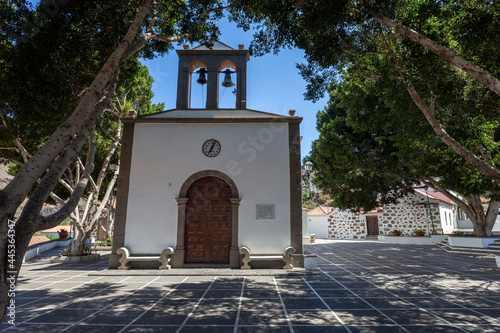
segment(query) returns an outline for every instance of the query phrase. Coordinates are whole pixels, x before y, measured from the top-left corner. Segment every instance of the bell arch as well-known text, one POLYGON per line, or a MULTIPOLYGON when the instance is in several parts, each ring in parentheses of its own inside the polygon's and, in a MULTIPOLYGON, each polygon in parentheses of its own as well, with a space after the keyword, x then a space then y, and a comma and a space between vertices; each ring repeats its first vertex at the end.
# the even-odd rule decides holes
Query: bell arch
POLYGON ((191 109, 191 91, 190 82, 192 82, 191 73, 197 68, 202 67, 207 69, 206 103, 202 108, 211 109, 219 109, 219 88, 221 83, 219 79, 219 72, 226 67, 236 72, 236 77, 234 82, 236 85, 236 97, 235 106, 229 108, 242 109, 246 109, 246 82, 247 62, 249 59, 249 51, 244 49, 243 45, 238 45, 238 49, 234 49, 222 43, 216 42, 212 49, 202 46, 200 46, 190 50, 189 45, 184 45, 184 49, 176 51, 179 57, 179 63, 177 93, 177 101, 176 105, 177 109, 191 109))
POLYGON ((191 73, 197 69, 202 67, 206 69, 208 68, 208 67, 205 61, 201 59, 196 59, 192 61, 191 61, 189 65, 189 69, 190 73, 191 73))
POLYGON ((225 59, 220 61, 218 67, 218 81, 217 83, 219 87, 218 102, 218 107, 231 109, 236 108, 237 95, 239 87, 237 83, 240 73, 237 69, 236 63, 231 59, 225 59))
POLYGON ((204 170, 196 173, 187 178, 182 185, 179 191, 179 195, 176 199, 178 207, 177 232, 177 243, 173 258, 173 267, 183 267, 185 262, 185 230, 186 208, 189 198, 187 197, 188 191, 192 184, 202 178, 210 176, 218 178, 224 181, 231 188, 231 216, 232 220, 231 231, 231 236, 230 259, 229 264, 231 268, 239 268, 240 266, 238 241, 239 209, 241 198, 239 198, 239 192, 233 180, 226 174, 216 170, 204 170))
POLYGON ((218 70, 219 71, 223 70, 225 68, 230 68, 236 71, 237 69, 235 62, 231 59, 224 59, 219 63, 218 70))
POLYGON ((207 106, 205 105, 207 98, 207 90, 206 83, 208 79, 208 67, 206 62, 202 59, 197 58, 190 62, 188 68, 189 68, 188 72, 187 101, 188 102, 187 107, 190 108, 204 108, 207 106), (199 71, 204 69, 205 84, 203 85, 197 83, 199 71))

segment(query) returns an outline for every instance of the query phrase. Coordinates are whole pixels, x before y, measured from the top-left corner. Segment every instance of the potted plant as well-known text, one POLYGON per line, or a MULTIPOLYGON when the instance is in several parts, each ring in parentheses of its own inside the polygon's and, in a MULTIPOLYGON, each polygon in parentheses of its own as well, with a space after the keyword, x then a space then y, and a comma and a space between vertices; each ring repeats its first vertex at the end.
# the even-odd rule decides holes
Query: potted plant
POLYGON ((65 229, 61 228, 58 232, 59 236, 59 240, 60 239, 62 240, 67 238, 68 237, 68 233, 65 229))
POLYGON ((398 230, 394 230, 390 232, 391 235, 396 236, 400 236, 402 232, 398 230))
POLYGON ((415 235, 420 237, 424 236, 426 232, 424 231, 426 230, 419 229, 415 229, 414 232, 415 235))

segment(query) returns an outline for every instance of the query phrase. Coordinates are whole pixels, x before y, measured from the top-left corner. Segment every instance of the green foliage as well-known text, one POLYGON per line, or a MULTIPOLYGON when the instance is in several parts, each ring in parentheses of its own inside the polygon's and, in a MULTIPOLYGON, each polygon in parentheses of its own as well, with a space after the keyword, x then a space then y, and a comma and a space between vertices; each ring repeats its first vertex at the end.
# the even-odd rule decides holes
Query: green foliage
POLYGON ((83 255, 91 255, 92 253, 92 246, 87 245, 87 246, 84 247, 83 255))
POLYGON ((426 230, 419 229, 415 229, 414 232, 414 233, 418 234, 416 233, 424 233, 425 231, 426 230))
POLYGON ((114 239, 110 238, 107 238, 107 239, 103 241, 98 244, 100 246, 112 246, 112 240, 114 239))
MULTIPOLYGON (((498 198, 499 185, 489 180, 455 154, 434 135, 422 115, 407 95, 401 89, 399 79, 383 75, 379 77, 365 76, 366 72, 353 65, 347 68, 340 84, 332 84, 330 92, 331 98, 326 108, 318 113, 317 128, 320 133, 319 138, 313 144, 310 159, 314 165, 316 185, 332 196, 334 205, 342 209, 348 209, 368 211, 380 205, 397 202, 398 199, 412 192, 412 185, 423 179, 438 179, 441 185, 465 195, 471 194, 488 195, 494 198, 498 198)), ((469 117, 457 126, 448 126, 450 132, 468 142, 471 147, 489 134, 493 125, 497 120, 474 115, 470 108, 469 117), (475 127, 467 123, 474 121, 475 127)), ((442 109, 446 110, 456 108, 456 103, 449 99, 451 106, 441 103, 442 109)), ((366 61, 365 67, 385 65, 381 61, 377 63, 366 61)), ((458 117, 453 117, 446 121, 453 123, 458 117)), ((491 157, 497 157, 497 152, 491 157)))
POLYGON ((310 199, 306 201, 303 201, 303 208, 306 208, 308 210, 314 209, 316 206, 314 202, 310 199))
POLYGON ((317 198, 319 204, 323 205, 327 204, 331 201, 331 197, 327 194, 321 194, 318 198, 318 200, 317 198))
POLYGON ((467 233, 463 231, 453 231, 451 235, 453 237, 476 237, 476 235, 475 234, 467 233))
POLYGON ((302 201, 304 202, 309 201, 314 202, 316 199, 316 192, 314 191, 307 191, 302 194, 302 201))
POLYGON ((395 150, 393 143, 379 134, 363 130, 366 121, 357 121, 361 129, 350 125, 351 114, 356 112, 349 112, 340 105, 343 94, 332 92, 332 98, 325 110, 318 113, 317 129, 320 133, 319 139, 314 142, 310 158, 314 165, 316 185, 330 195, 333 201, 333 205, 342 209, 364 210, 369 211, 380 204, 393 203, 397 199, 410 191, 412 182, 405 183, 401 178, 401 172, 407 172, 407 168, 392 154, 395 150))
MULTIPOLYGON (((428 37, 462 56, 498 78, 500 74, 498 46, 500 42, 499 15, 498 5, 486 0, 446 1, 347 1, 265 1, 249 2, 243 1, 233 16, 243 27, 250 28, 251 23, 259 23, 251 50, 257 55, 278 51, 284 47, 294 46, 304 50, 306 63, 297 66, 308 85, 306 99, 316 100, 323 95, 330 81, 342 86, 342 107, 351 108, 359 104, 370 105, 371 112, 364 115, 361 111, 355 116, 350 115, 348 122, 357 126, 376 124, 385 131, 396 123, 391 118, 396 117, 409 135, 402 136, 400 141, 395 135, 389 144, 379 139, 375 131, 357 141, 359 150, 367 149, 367 145, 377 145, 377 149, 387 150, 394 146, 400 151, 406 150, 409 159, 425 150, 437 156, 444 150, 439 142, 428 139, 412 141, 412 132, 423 131, 427 137, 436 136, 430 130, 425 119, 416 115, 419 111, 405 89, 411 83, 425 102, 434 109, 434 114, 450 135, 475 155, 484 157, 479 147, 491 155, 491 165, 498 168, 500 162, 498 133, 500 125, 500 98, 473 79, 434 53, 405 37, 395 35, 392 30, 380 22, 376 17, 387 17, 428 37), (399 111, 390 113, 386 109, 399 111)), ((460 189, 478 192, 484 191, 485 186, 481 173, 467 168, 468 178, 461 173, 454 180, 450 171, 446 183, 459 184, 460 189)), ((450 170, 460 168, 465 162, 460 158, 447 154, 445 163, 438 166, 450 165, 450 170)), ((322 126, 342 129, 342 117, 329 123, 322 120, 322 126)), ((390 177, 373 174, 367 180, 386 183, 390 177)), ((347 154, 344 158, 347 164, 345 170, 358 163, 350 161, 359 154, 347 154)), ((359 135, 356 131, 337 135, 349 141, 349 135, 359 135)), ((433 168, 435 163, 418 158, 423 165, 433 168)), ((374 194, 366 205, 373 206, 374 194)), ((364 206, 364 202, 352 202, 358 207, 364 206)), ((399 168, 398 163, 389 163, 393 167, 399 168)), ((319 150, 328 149, 319 143, 319 150)), ((359 183, 356 187, 365 186, 369 183, 359 183)), ((369 160, 371 164, 377 163, 374 158, 369 160)), ((352 174, 358 173, 354 167, 352 174)))
POLYGON ((59 239, 59 236, 53 235, 47 235, 45 236, 51 240, 59 239))

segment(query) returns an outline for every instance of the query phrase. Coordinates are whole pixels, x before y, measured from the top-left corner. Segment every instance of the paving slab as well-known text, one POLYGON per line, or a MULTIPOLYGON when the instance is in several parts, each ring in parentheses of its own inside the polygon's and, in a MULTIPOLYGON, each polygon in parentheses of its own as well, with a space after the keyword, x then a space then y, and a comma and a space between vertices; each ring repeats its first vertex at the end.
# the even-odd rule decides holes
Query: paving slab
POLYGON ((0 331, 17 332, 296 332, 500 332, 500 270, 492 259, 443 252, 434 246, 396 245, 376 241, 318 240, 317 244, 305 245, 306 252, 317 254, 319 269, 312 271, 297 268, 292 271, 279 270, 189 269, 119 271, 108 269, 109 254, 103 254, 99 262, 60 265, 49 263, 50 255, 36 257, 24 264, 20 274, 15 299, 16 326, 3 321, 0 331))

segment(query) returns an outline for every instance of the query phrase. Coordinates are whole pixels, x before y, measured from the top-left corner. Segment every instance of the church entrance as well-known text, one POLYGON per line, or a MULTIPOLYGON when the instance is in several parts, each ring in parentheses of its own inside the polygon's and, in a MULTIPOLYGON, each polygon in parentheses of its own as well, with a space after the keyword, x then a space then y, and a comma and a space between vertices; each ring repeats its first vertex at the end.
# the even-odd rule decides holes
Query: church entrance
POLYGON ((232 193, 230 186, 223 180, 217 177, 207 176, 197 180, 189 187, 186 197, 189 199, 186 205, 185 234, 185 263, 229 263, 230 255, 232 223, 231 201, 232 193))

